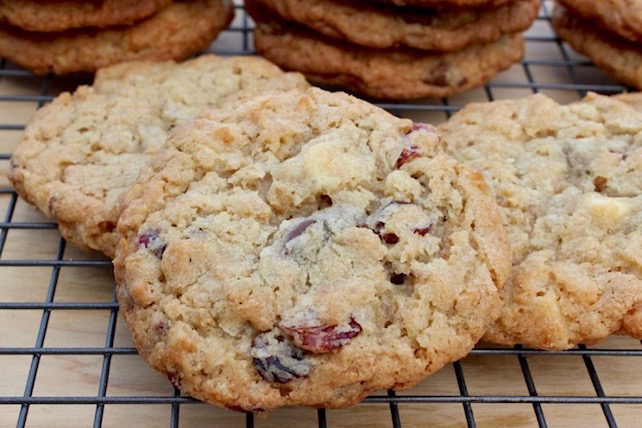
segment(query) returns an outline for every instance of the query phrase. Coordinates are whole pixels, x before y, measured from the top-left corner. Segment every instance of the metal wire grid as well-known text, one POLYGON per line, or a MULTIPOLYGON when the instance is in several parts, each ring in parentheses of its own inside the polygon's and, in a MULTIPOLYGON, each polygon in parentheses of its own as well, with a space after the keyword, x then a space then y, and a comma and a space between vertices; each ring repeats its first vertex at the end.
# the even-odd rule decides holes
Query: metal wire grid
MULTIPOLYGON (((187 425, 181 419, 182 408, 199 403, 174 389, 173 393, 154 395, 107 394, 114 357, 137 354, 133 347, 115 345, 118 320, 118 308, 114 295, 102 301, 91 294, 86 301, 60 301, 56 298, 62 271, 68 269, 100 271, 105 275, 111 275, 111 261, 67 248, 65 241, 56 235, 52 242, 57 242, 53 257, 15 257, 6 250, 13 234, 20 234, 24 237, 44 231, 55 233, 56 224, 39 217, 23 220, 18 208, 23 203, 6 183, 0 190, 0 201, 5 215, 0 224, 0 310, 0 320, 19 321, 27 312, 39 314, 33 346, 15 346, 25 340, 11 340, 0 342, 0 374, 0 413, 0 425, 30 426, 30 410, 35 406, 89 405, 93 407, 93 427, 103 427, 106 405, 161 405, 170 407, 168 419, 161 424, 175 427, 187 425), (47 395, 34 393, 42 359, 50 356, 94 356, 102 359, 96 395, 47 395), (77 313, 77 322, 82 324, 85 311, 99 311, 107 314, 107 328, 102 346, 47 346, 46 339, 52 316, 62 310, 77 313), (19 301, 6 301, 2 291, 9 286, 6 281, 9 268, 27 277, 34 269, 48 269, 48 281, 44 298, 19 301), (8 356, 30 358, 21 395, 2 392, 7 374, 12 368, 1 361, 8 356), (1 418, 12 408, 18 408, 16 418, 1 418)), ((471 358, 489 358, 504 361, 505 357, 516 358, 527 393, 519 394, 470 394, 469 387, 472 370, 467 368, 465 361, 452 364, 457 392, 453 394, 388 392, 367 397, 358 407, 377 405, 388 407, 390 427, 404 427, 401 408, 409 404, 428 405, 459 405, 464 415, 463 426, 474 427, 479 426, 474 406, 481 404, 525 404, 531 406, 534 419, 520 426, 549 426, 544 406, 552 404, 565 405, 570 413, 581 412, 587 404, 599 405, 602 414, 594 420, 595 426, 623 427, 629 422, 619 423, 612 407, 624 404, 642 417, 642 394, 607 395, 594 360, 604 357, 615 363, 631 357, 630 372, 639 375, 642 365, 642 346, 633 340, 625 346, 591 348, 584 346, 562 352, 545 352, 517 347, 510 349, 481 346, 472 351, 471 358), (582 371, 588 376, 592 390, 573 394, 541 393, 532 370, 534 359, 581 358, 582 371)), ((586 92, 615 93, 626 89, 595 70, 587 60, 576 55, 554 35, 550 28, 551 1, 544 1, 536 23, 543 31, 527 33, 527 44, 536 52, 538 45, 554 46, 559 53, 557 58, 538 58, 527 55, 520 65, 526 81, 503 80, 501 76, 477 92, 486 100, 500 99, 502 90, 535 92, 546 91, 578 98, 586 92), (537 66, 566 71, 569 81, 564 83, 540 81, 536 71, 537 66), (589 78, 583 77, 588 70, 589 78)), ((1 104, 37 103, 39 107, 49 101, 61 90, 73 87, 88 78, 84 75, 65 78, 50 76, 36 77, 4 61, 0 61, 0 82, 9 79, 32 88, 39 87, 39 94, 1 94, 1 104)), ((386 103, 381 106, 403 116, 431 112, 449 116, 468 99, 448 98, 414 103, 386 103)), ((220 54, 252 54, 251 31, 252 24, 239 3, 237 18, 226 34, 241 40, 235 48, 218 42, 210 50, 220 54)), ((0 141, 10 139, 15 146, 15 132, 24 129, 24 123, 11 123, 5 118, 0 118, 0 141)), ((314 423, 318 427, 331 426, 326 410, 318 409, 314 423)), ((251 414, 246 414, 241 424, 251 428, 262 423, 251 414)), ((10 155, 0 152, 0 163, 7 168, 10 155)), ((4 323, 0 329, 10 330, 13 325, 4 323)), ((64 382, 67 373, 59 372, 60 381, 64 382)), ((295 419, 285 425, 297 425, 295 419)), ((26 249, 27 256, 35 249, 26 249)), ((26 281, 19 286, 30 287, 26 281)))

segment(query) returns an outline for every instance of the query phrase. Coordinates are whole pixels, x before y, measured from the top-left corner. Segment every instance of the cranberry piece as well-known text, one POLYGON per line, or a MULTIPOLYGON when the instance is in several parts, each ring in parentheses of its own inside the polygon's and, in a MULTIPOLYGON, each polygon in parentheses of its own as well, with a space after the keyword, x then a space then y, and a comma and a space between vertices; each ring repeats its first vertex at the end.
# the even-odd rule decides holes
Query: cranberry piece
POLYGON ((162 239, 159 235, 157 230, 149 230, 141 234, 138 238, 138 242, 139 246, 143 246, 148 249, 159 259, 161 259, 166 248, 166 246, 162 239))
POLYGON ((421 154, 416 146, 411 146, 408 148, 404 148, 398 158, 396 162, 396 167, 399 168, 405 164, 421 156, 421 154))
POLYGON ((377 221, 374 226, 373 232, 374 231, 379 237, 381 233, 381 232, 385 226, 385 223, 381 221, 377 221))
POLYGON ((318 203, 320 208, 326 208, 332 206, 333 204, 332 198, 328 195, 323 194, 318 197, 318 203))
POLYGON ((608 149, 609 152, 614 154, 618 154, 620 157, 622 161, 626 161, 626 160, 628 157, 628 155, 624 153, 621 153, 617 151, 612 149, 608 149))
POLYGON ((351 339, 359 335, 362 330, 362 326, 351 317, 349 323, 341 325, 337 325, 329 326, 325 325, 309 326, 291 326, 281 325, 282 329, 291 336, 296 347, 315 353, 325 353, 341 347, 348 343, 351 339))
POLYGON ((414 228, 412 232, 421 236, 424 236, 432 230, 432 224, 425 227, 414 228))
POLYGON ((412 125, 411 129, 405 134, 407 135, 415 131, 425 131, 433 133, 435 132, 435 128, 430 125, 424 123, 416 122, 412 125))
POLYGON ((288 243, 292 240, 303 234, 308 228, 318 221, 314 219, 305 219, 299 223, 292 229, 286 234, 284 242, 284 251, 285 255, 289 255, 291 250, 288 246, 288 243))
POLYGON ((154 325, 154 330, 159 333, 164 335, 165 334, 166 334, 169 329, 169 326, 167 322, 165 321, 160 321, 155 324, 154 325))
POLYGON ((309 373, 310 367, 309 363, 304 358, 304 354, 302 350, 294 346, 281 335, 276 335, 272 332, 268 332, 260 335, 255 338, 252 343, 251 354, 255 368, 259 373, 263 379, 272 382, 284 384, 305 376, 309 373))
POLYGON ((293 229, 289 231, 285 238, 286 243, 299 236, 303 234, 307 228, 316 223, 316 219, 306 219, 297 224, 293 229))
POLYGON ((396 234, 392 233, 388 233, 381 236, 382 241, 386 243, 386 244, 390 244, 393 245, 398 243, 399 242, 399 238, 396 234))
POLYGON ((395 273, 391 275, 390 282, 396 285, 403 285, 406 279, 406 275, 402 273, 395 273))

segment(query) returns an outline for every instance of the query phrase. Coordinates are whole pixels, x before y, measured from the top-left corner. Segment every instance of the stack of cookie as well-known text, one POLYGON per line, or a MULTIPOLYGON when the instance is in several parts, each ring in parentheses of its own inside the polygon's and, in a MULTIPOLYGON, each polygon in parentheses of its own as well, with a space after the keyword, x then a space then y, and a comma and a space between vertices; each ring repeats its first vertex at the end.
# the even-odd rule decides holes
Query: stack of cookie
POLYGON ((642 0, 622 1, 584 0, 558 0, 553 15, 552 22, 560 37, 579 52, 588 56, 594 64, 610 75, 627 84, 642 89, 642 0))
POLYGON ((365 96, 390 99, 409 99, 429 96, 442 97, 484 84, 499 72, 522 58, 524 46, 522 32, 531 25, 539 9, 539 0, 419 0, 406 1, 388 0, 378 2, 326 0, 245 0, 246 8, 257 24, 254 34, 256 50, 285 69, 302 71, 312 82, 340 86, 365 96))
POLYGON ((85 2, 80 0, 68 0, 49 2, 37 0, 7 0, 0 3, 0 57, 13 61, 36 73, 54 72, 60 74, 85 71, 92 72, 101 67, 129 60, 143 59, 154 60, 182 59, 209 46, 221 31, 228 26, 234 15, 232 0, 190 0, 182 1, 160 0, 114 0, 85 2))

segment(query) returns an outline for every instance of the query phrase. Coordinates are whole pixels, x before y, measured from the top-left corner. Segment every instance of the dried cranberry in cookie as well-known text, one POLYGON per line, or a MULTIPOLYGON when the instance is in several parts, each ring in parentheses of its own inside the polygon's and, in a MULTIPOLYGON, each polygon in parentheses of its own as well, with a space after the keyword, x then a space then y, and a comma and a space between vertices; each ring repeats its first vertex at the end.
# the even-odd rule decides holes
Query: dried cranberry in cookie
POLYGON ((156 257, 160 259, 165 251, 166 247, 162 239, 159 235, 159 231, 155 229, 151 229, 146 231, 139 235, 138 240, 139 245, 150 250, 156 257))
POLYGON ((321 353, 328 352, 346 345, 350 340, 358 335, 362 330, 360 324, 352 318, 347 322, 337 325, 319 325, 313 322, 311 325, 286 325, 281 322, 280 327, 290 336, 297 347, 314 353, 321 353))
POLYGON ((209 113, 175 132, 164 150, 141 173, 137 183, 126 198, 117 231, 123 235, 115 262, 119 300, 140 354, 157 370, 180 378, 180 390, 199 399, 229 408, 249 411, 295 405, 342 407, 355 404, 373 390, 410 387, 442 366, 467 354, 494 318, 500 305, 500 292, 510 264, 508 247, 499 223, 494 200, 480 176, 439 152, 439 136, 433 127, 398 118, 362 100, 344 94, 312 89, 260 95, 209 113), (420 153, 397 168, 398 156, 410 146, 420 153), (166 247, 161 258, 153 256, 155 249, 166 247), (166 320, 161 335, 154 326, 166 320))

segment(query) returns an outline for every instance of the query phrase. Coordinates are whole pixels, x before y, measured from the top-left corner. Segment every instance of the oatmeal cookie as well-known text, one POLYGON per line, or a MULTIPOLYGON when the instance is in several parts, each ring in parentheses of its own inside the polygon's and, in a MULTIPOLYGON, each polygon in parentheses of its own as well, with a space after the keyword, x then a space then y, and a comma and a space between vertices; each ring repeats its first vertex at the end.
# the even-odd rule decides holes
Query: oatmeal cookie
POLYGON ((154 368, 167 375, 181 390, 201 400, 236 409, 256 411, 288 405, 343 407, 356 403, 374 389, 409 387, 443 366, 466 355, 499 312, 501 286, 508 274, 510 253, 498 219, 495 202, 480 174, 469 171, 447 155, 437 153, 439 136, 433 127, 400 119, 356 97, 314 89, 258 96, 231 108, 216 110, 174 133, 163 151, 144 170, 126 198, 126 207, 117 226, 122 236, 115 261, 119 303, 141 356, 154 368))
POLYGON ((558 0, 560 4, 564 5, 574 13, 584 18, 598 23, 613 32, 623 37, 632 41, 642 41, 642 0, 558 0))
POLYGON ((642 180, 642 114, 627 104, 614 98, 590 94, 583 101, 567 105, 559 105, 541 94, 524 99, 469 105, 440 127, 445 146, 458 160, 484 173, 498 200, 502 221, 507 231, 513 254, 513 271, 505 287, 505 303, 500 317, 484 337, 489 341, 506 345, 521 344, 542 349, 566 349, 580 343, 596 343, 612 333, 620 333, 642 339, 642 180))
POLYGON ((496 8, 468 9, 453 11, 422 10, 398 7, 394 8, 377 5, 331 0, 246 0, 245 7, 257 23, 272 19, 275 14, 288 21, 296 22, 334 39, 345 40, 359 45, 377 48, 404 46, 425 50, 450 51, 460 49, 470 45, 488 43, 499 39, 502 35, 526 30, 533 22, 539 9, 540 0, 516 0, 496 8))
POLYGON ((595 24, 591 21, 575 15, 567 9, 556 4, 552 19, 552 23, 560 38, 566 42, 575 50, 589 57, 595 65, 613 77, 627 84, 642 89, 642 45, 638 42, 632 42, 607 31, 596 32, 595 24))
POLYGON ((46 33, 25 31, 6 24, 0 24, 0 57, 13 61, 35 73, 42 74, 49 72, 60 74, 85 71, 93 72, 100 68, 120 62, 135 60, 181 60, 208 47, 218 34, 228 26, 234 15, 234 8, 231 0, 187 0, 173 3, 157 14, 139 22, 132 26, 97 29, 85 28, 53 33, 46 33))
POLYGON ((521 33, 506 35, 494 42, 483 45, 473 45, 459 51, 443 53, 417 50, 377 49, 367 48, 334 41, 319 36, 301 27, 287 26, 273 21, 258 23, 254 33, 256 50, 283 68, 303 72, 312 82, 342 87, 359 94, 381 99, 408 99, 426 97, 445 97, 484 84, 497 74, 522 58, 524 43, 521 33))
POLYGON ((73 94, 64 93, 38 111, 27 125, 21 141, 12 156, 9 177, 20 196, 36 206, 48 216, 57 220, 62 235, 74 245, 84 249, 95 249, 113 257, 117 241, 115 226, 120 212, 119 197, 133 185, 140 169, 152 155, 161 150, 171 129, 195 118, 205 109, 219 106, 222 102, 267 90, 303 88, 308 86, 301 74, 284 73, 276 66, 260 58, 246 57, 224 58, 212 55, 205 55, 183 63, 165 62, 136 62, 120 64, 98 71, 93 86, 81 86, 73 94))
POLYGON ((172 0, 108 0, 96 1, 68 0, 45 1, 39 0, 0 0, 0 19, 6 20, 10 24, 23 30, 45 32, 54 32, 83 27, 102 27, 118 25, 131 25, 136 21, 154 14, 170 4, 172 0))

